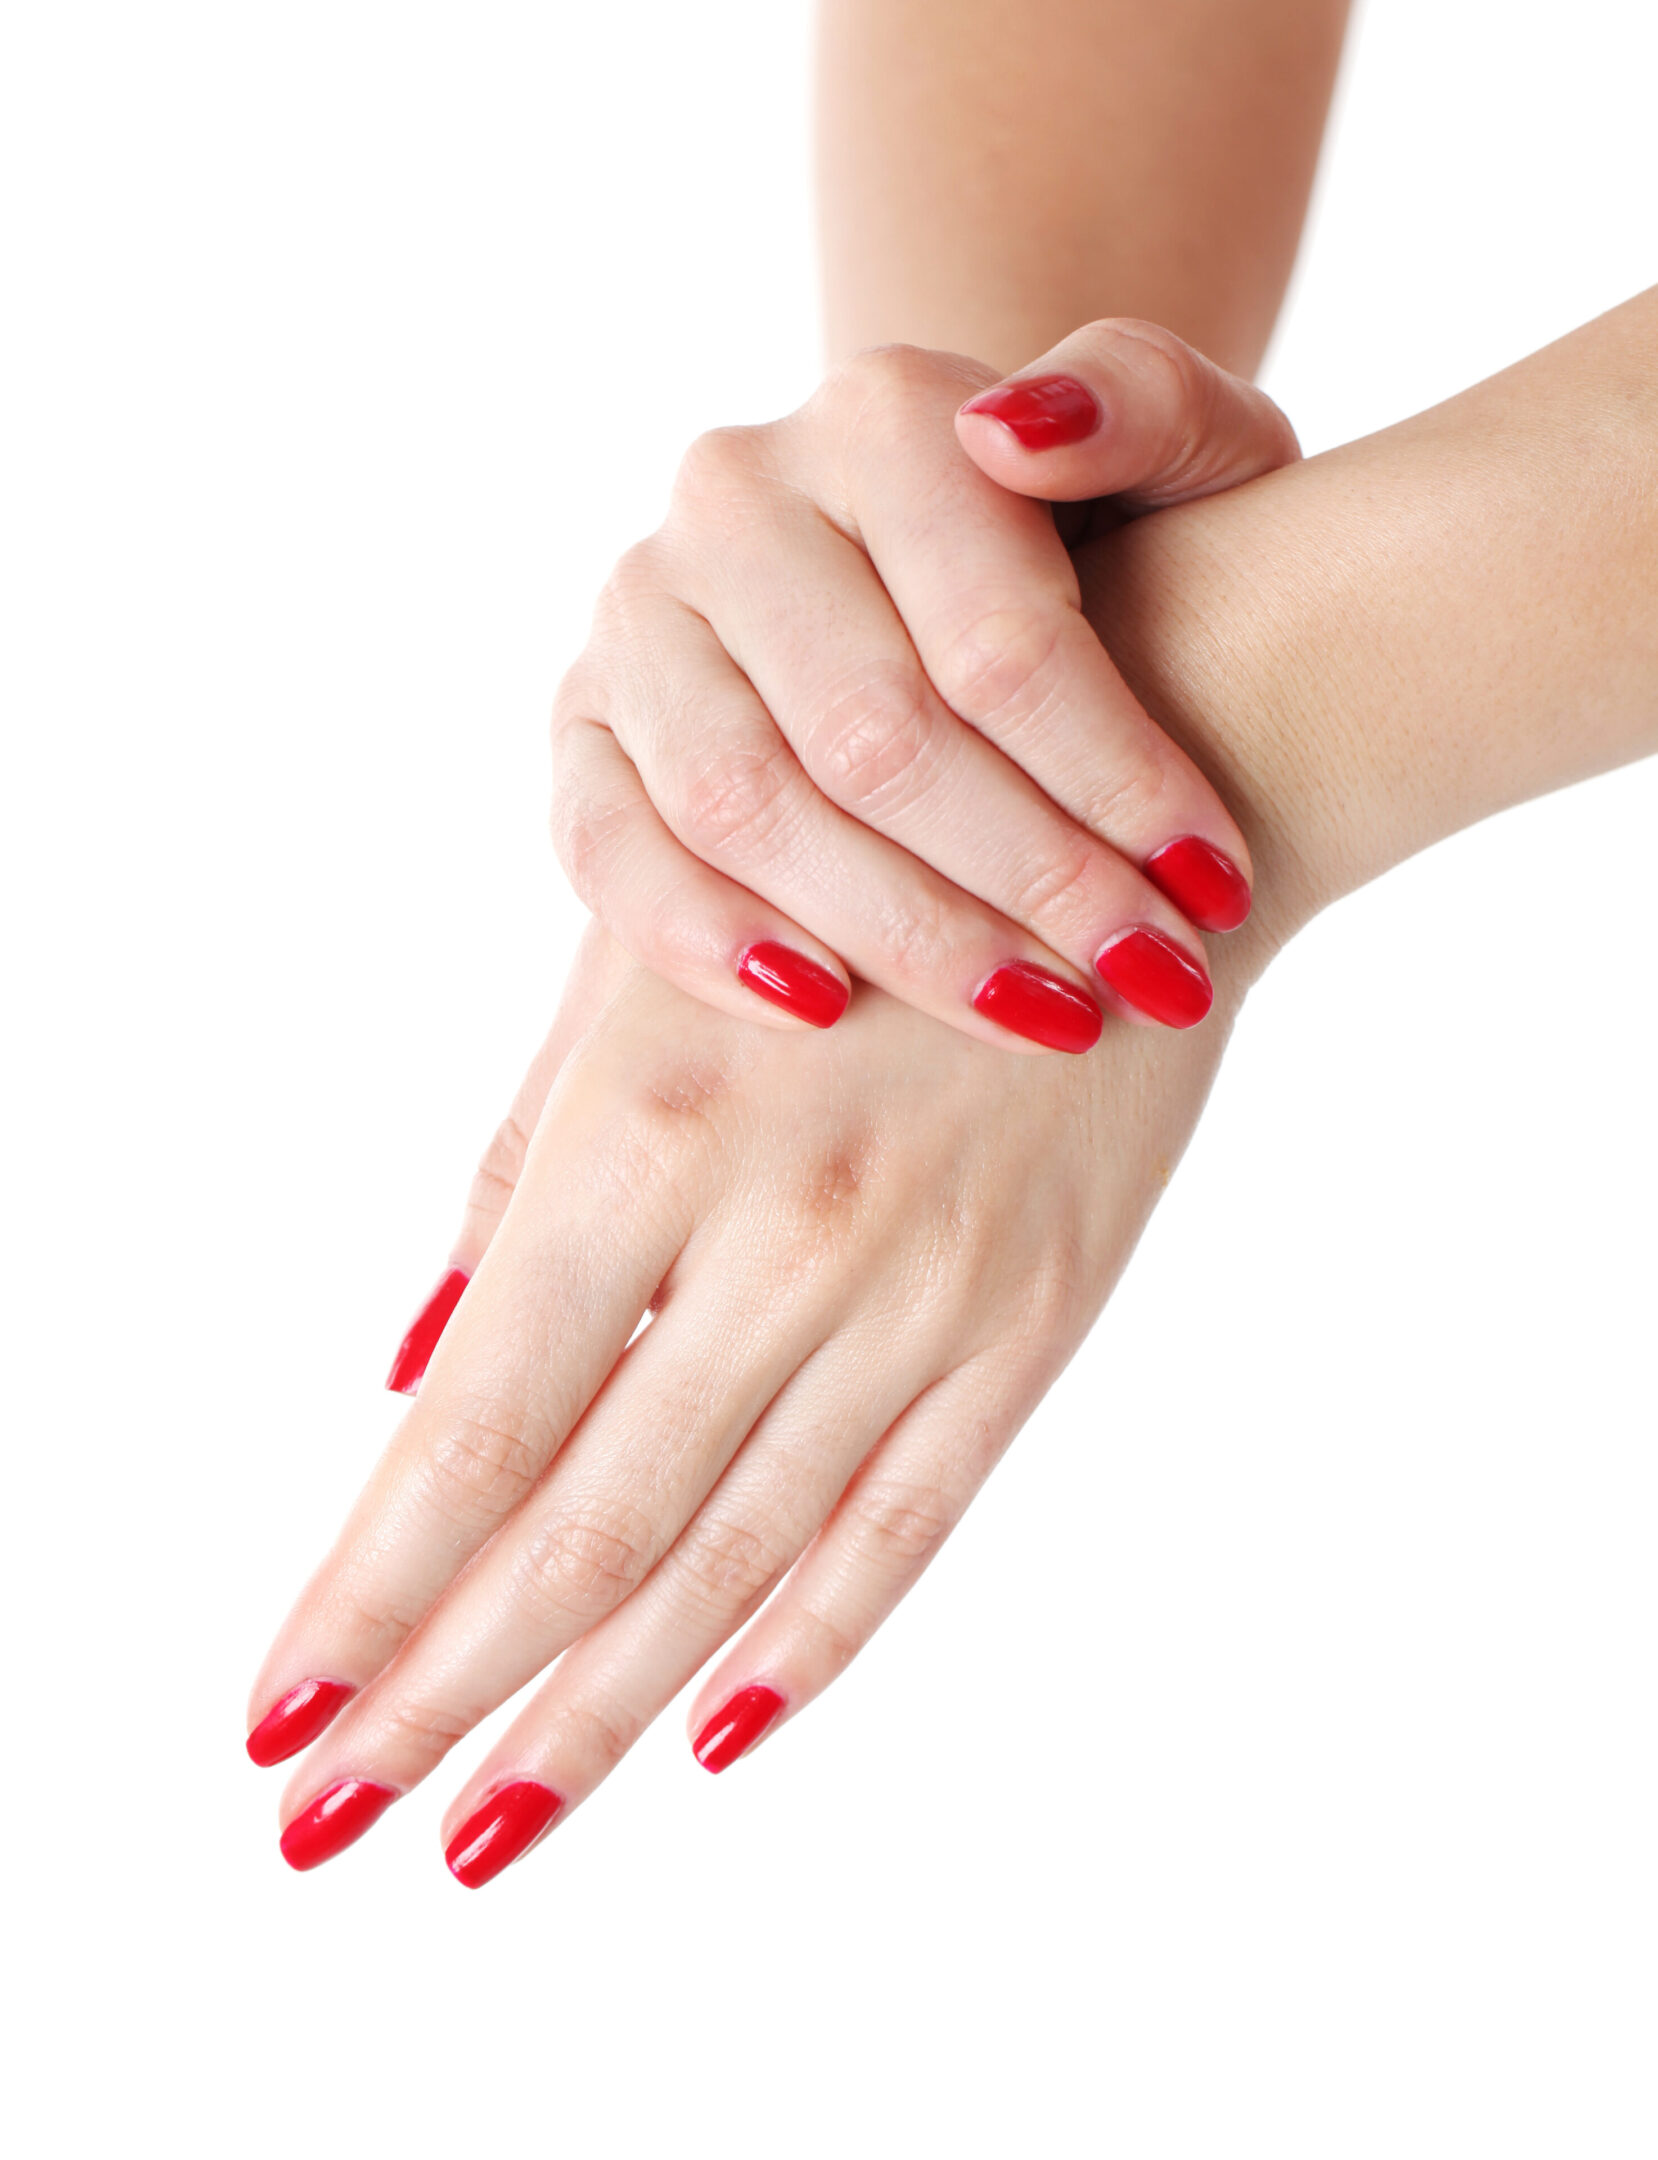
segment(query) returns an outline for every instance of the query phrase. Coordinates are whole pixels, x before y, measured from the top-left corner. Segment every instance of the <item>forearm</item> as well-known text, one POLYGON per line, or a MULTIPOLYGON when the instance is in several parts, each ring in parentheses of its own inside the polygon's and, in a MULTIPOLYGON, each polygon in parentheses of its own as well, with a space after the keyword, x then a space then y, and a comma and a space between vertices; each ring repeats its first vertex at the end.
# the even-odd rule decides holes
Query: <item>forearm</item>
POLYGON ((1086 607, 1144 699, 1195 751, 1251 838, 1262 938, 1285 935, 1320 906, 1424 846, 1497 810, 1658 749, 1658 288, 1485 383, 1390 430, 1206 501, 1147 519, 1087 551, 1086 607))
POLYGON ((1344 0, 954 0, 820 0, 819 188, 830 357, 895 340, 965 352, 1003 368, 1020 366, 1081 323, 1106 315, 1141 316, 1167 325, 1236 372, 1253 373, 1272 329, 1299 239, 1348 12, 1344 0))

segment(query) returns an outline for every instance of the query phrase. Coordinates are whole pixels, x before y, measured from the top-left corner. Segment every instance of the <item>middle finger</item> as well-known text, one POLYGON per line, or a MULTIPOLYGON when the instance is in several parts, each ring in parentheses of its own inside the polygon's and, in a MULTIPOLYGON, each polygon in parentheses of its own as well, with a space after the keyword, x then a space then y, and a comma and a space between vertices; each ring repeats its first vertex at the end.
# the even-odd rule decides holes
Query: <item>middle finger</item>
MULTIPOLYGON (((1025 930, 1105 989, 1121 1013, 1180 1027, 1202 1018, 1212 1001, 1203 947, 1184 916, 1122 855, 1059 807, 1019 765, 949 708, 930 681, 902 620, 864 552, 819 514, 790 505, 750 520, 725 548, 680 566, 693 599, 798 754, 805 771, 829 799, 1025 930), (802 610, 801 591, 828 596, 824 604, 802 610)), ((951 443, 952 452, 975 481, 991 488, 951 443)))
POLYGON ((353 1700, 297 1775, 284 1800, 283 1854, 297 1867, 315 1866, 353 1840, 354 1810, 339 1801, 340 1792, 400 1797, 425 1777, 464 1734, 623 1600, 645 1579, 724 1470, 770 1401, 832 1326, 839 1287, 782 1282, 753 1265, 709 1290, 687 1285, 633 1345, 562 1450, 548 1477, 411 1637, 389 1667, 353 1700))

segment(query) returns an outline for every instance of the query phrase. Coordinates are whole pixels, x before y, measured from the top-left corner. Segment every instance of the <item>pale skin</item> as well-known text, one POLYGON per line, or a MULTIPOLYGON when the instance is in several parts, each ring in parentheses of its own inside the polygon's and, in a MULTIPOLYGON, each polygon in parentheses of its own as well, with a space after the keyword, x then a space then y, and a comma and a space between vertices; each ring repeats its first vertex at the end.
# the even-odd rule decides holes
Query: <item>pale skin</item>
MULTIPOLYGON (((1200 927, 1230 928, 1247 903, 1248 846, 1198 767, 1144 714, 1081 613, 1075 567, 1047 502, 1142 510, 1230 486, 1295 458, 1295 437, 1272 402, 1152 324, 1116 321, 1067 338, 1028 374, 1085 386, 1109 421, 1072 446, 1026 448, 1003 424, 961 407, 996 379, 971 360, 886 346, 843 365, 802 411, 777 424, 704 437, 684 463, 666 525, 619 564, 602 597, 592 641, 558 693, 553 734, 556 846, 575 890, 636 959, 733 1017, 795 1029, 816 1023, 750 988, 742 957, 758 947, 808 960, 844 995, 854 974, 977 1038, 1018 1050, 1091 1047, 1099 1025, 1068 1036, 1066 1003, 1156 1025, 1165 1011, 1124 993, 1113 941, 1152 935, 1203 985, 1205 944, 1172 896, 1164 850, 1198 841, 1239 870, 1243 899, 1200 927), (1045 1040, 1042 1006, 1026 1016, 980 993, 1010 965, 1056 984, 1060 1041, 1045 1040)), ((1207 990, 1175 1011, 1175 1025, 1202 1018, 1207 990)))
POLYGON ((1249 908, 1248 848, 1218 792, 1136 703, 1080 615, 1074 567, 1044 504, 1095 500, 1137 510, 1228 487, 1297 455, 1289 423, 1245 378, 1258 362, 1293 260, 1344 26, 1345 0, 1036 0, 1012 9, 993 0, 835 0, 820 20, 820 197, 831 352, 847 356, 803 411, 764 428, 722 430, 692 446, 665 525, 619 564, 554 716, 555 844, 578 894, 634 957, 719 1009, 764 1025, 834 1025, 853 974, 988 1042, 1078 1052, 1097 1037, 1096 1007, 1145 1024, 1196 1025, 1209 1002, 1204 932, 1233 930, 1249 908), (1031 449, 994 399, 999 360, 1024 384, 1067 385, 1081 442, 1031 449), (1107 312, 1126 321, 1066 335, 1107 312))
POLYGON ((457 1259, 475 1273, 411 1412, 339 1542, 279 1636, 253 1695, 253 1716, 302 1677, 332 1673, 361 1689, 289 1785, 285 1820, 341 1777, 408 1791, 476 1720, 556 1655, 559 1664, 450 1809, 446 1838, 506 1781, 534 1780, 572 1806, 592 1791, 643 1727, 781 1584, 696 1693, 691 1730, 742 1687, 771 1688, 791 1717, 832 1679, 909 1586, 1100 1309, 1195 1122, 1238 1005, 1280 945, 1321 907, 1414 850, 1498 808, 1658 748, 1658 296, 1648 295, 1459 399, 1373 439, 1105 533, 1078 552, 1081 602, 1137 696, 1228 802, 1254 866, 1255 915, 1213 951, 1216 1010, 1191 1033, 1111 1024, 1086 1057, 1017 1058, 869 987, 829 1035, 756 1027, 687 998, 594 934, 554 1031, 476 1187, 457 1259), (625 1358, 622 1345, 653 1300, 658 1317, 625 1358))

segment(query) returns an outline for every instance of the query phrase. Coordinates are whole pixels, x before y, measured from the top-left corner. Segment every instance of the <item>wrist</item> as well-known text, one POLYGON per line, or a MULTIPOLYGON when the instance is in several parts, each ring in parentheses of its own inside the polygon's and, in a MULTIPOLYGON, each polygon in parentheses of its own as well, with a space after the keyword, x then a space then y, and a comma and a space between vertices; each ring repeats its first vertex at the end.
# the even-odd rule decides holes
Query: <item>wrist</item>
POLYGON ((1254 907, 1248 925, 1226 941, 1227 965, 1251 982, 1288 939, 1326 905, 1410 852, 1385 799, 1347 747, 1357 735, 1343 649, 1332 633, 1332 597, 1287 492, 1252 483, 1231 496, 1134 521, 1079 555, 1084 608, 1140 701, 1208 776, 1246 835, 1254 871, 1254 907))
POLYGON ((1086 610, 1141 699, 1205 770, 1245 832, 1256 866, 1255 968, 1318 909, 1424 847, 1492 813, 1658 749, 1658 394, 1658 293, 1634 301, 1489 382, 1375 437, 1124 528, 1079 556, 1086 610))

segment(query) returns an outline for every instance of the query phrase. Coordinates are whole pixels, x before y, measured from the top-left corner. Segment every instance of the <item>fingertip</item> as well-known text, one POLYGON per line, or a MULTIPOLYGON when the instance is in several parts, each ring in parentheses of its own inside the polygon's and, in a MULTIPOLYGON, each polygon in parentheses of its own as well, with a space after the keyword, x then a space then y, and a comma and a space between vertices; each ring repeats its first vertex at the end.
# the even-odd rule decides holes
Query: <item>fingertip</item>
POLYGON ((523 1857, 550 1831, 565 1808, 564 1796, 537 1780, 517 1779, 496 1787, 459 1825, 445 1845, 445 1863, 451 1876, 465 1888, 482 1888, 515 1861, 523 1857))
POLYGON ((699 1765, 714 1775, 721 1773, 759 1743, 784 1709, 784 1696, 772 1687, 761 1684, 738 1689, 707 1719, 692 1739, 692 1751, 699 1765))
POLYGON ((304 1680, 284 1693, 264 1714, 246 1737, 245 1748, 249 1759, 259 1768, 274 1767, 310 1746, 357 1691, 353 1684, 333 1679, 315 1677, 304 1680))
POLYGON ((1206 968, 1159 930, 1137 923, 1115 934, 1101 949, 1093 963, 1104 984, 1132 1014, 1174 1030, 1184 1030, 1202 1022, 1213 1005, 1213 986, 1206 968))
POLYGON ((1214 845, 1194 835, 1185 835, 1162 846, 1144 863, 1144 875, 1200 930, 1223 933, 1239 929, 1249 917, 1253 904, 1250 884, 1233 860, 1214 845))
POLYGON ((747 945, 738 958, 736 974, 745 987, 768 1003, 819 1030, 829 1029, 842 1017, 850 1001, 850 986, 837 975, 797 950, 776 940, 759 940, 747 945))
POLYGON ((986 418, 1004 427, 1023 450, 1036 451, 1067 447, 1096 434, 1103 424, 1104 410, 1091 388, 1074 375, 1053 373, 1010 379, 976 396, 960 407, 961 416, 986 418))
POLYGON ((397 1351, 385 1383, 386 1391, 412 1396, 416 1394, 429 1363, 470 1279, 466 1272, 452 1265, 445 1273, 410 1326, 397 1351))

